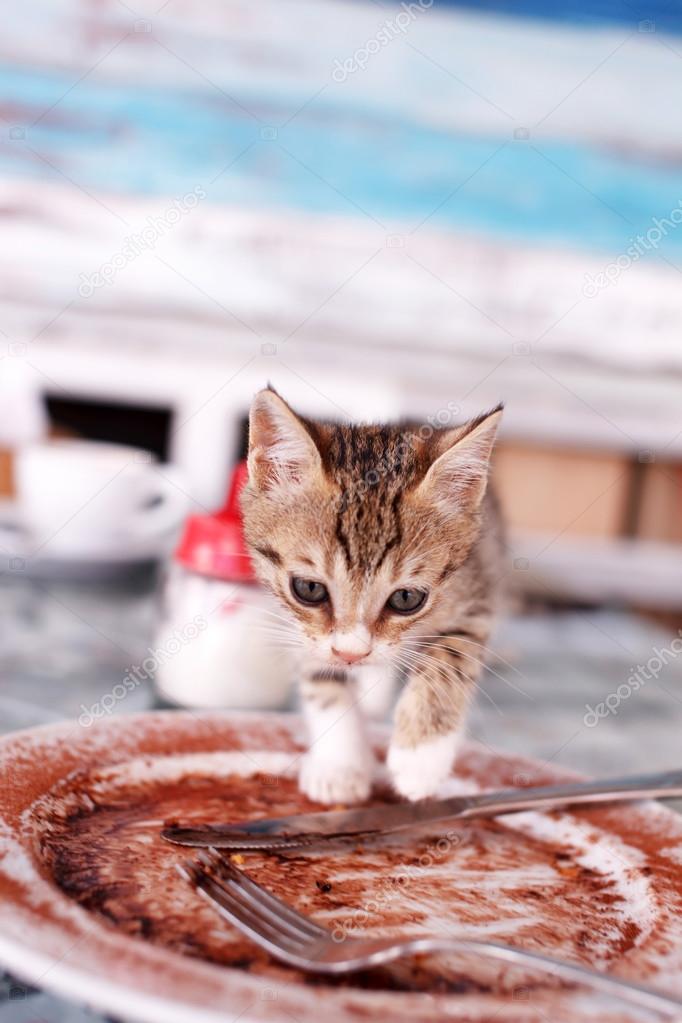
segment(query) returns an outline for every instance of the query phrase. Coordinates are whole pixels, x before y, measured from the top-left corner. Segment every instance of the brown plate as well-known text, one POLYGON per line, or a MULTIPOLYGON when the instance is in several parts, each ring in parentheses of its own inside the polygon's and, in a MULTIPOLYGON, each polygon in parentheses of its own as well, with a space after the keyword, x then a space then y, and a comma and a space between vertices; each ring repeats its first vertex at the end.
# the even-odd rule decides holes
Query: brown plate
MULTIPOLYGON (((27 981, 129 1019, 190 1023, 260 1020, 319 1023, 321 1009, 327 1023, 364 1019, 427 1021, 443 1020, 552 1021, 648 1019, 602 997, 485 961, 429 957, 337 980, 306 975, 277 964, 222 922, 173 869, 189 853, 162 841, 158 832, 166 820, 235 820, 300 812, 315 808, 295 788, 301 722, 290 716, 190 714, 168 712, 118 718, 86 729, 70 723, 10 735, 0 742, 0 964, 27 981)), ((433 826, 383 842, 311 855, 245 856, 243 865, 259 881, 342 934, 459 933, 502 941, 560 956, 682 994, 682 820, 656 803, 517 815, 490 821, 463 822, 439 831, 433 826)), ((470 743, 461 756, 451 790, 554 783, 568 775, 519 758, 492 754, 470 743)), ((379 750, 385 733, 375 733, 379 750)))

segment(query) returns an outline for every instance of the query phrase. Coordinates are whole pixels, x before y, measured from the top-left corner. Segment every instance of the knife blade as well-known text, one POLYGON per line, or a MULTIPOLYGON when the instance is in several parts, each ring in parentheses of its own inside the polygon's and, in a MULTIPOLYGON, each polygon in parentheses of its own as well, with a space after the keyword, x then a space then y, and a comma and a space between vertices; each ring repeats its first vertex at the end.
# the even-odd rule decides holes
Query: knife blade
POLYGON ((162 830, 162 837, 171 843, 185 846, 214 847, 237 851, 271 850, 301 848, 341 840, 358 840, 394 832, 428 823, 499 815, 533 809, 649 798, 671 798, 682 795, 682 769, 667 772, 522 789, 512 789, 480 794, 340 811, 319 812, 227 824, 170 824, 162 830))

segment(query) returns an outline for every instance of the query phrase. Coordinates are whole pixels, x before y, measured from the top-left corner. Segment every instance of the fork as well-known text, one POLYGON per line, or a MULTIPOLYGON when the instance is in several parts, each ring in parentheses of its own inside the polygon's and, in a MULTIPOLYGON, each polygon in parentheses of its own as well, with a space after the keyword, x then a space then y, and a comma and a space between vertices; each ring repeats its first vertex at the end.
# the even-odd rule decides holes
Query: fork
POLYGON ((583 966, 504 944, 475 938, 401 935, 382 938, 336 938, 333 932, 309 918, 264 889, 215 850, 202 850, 196 860, 178 864, 177 870, 222 916, 273 956, 289 965, 311 972, 339 975, 377 966, 405 957, 436 952, 475 953, 508 964, 534 968, 558 978, 579 983, 618 998, 623 1002, 659 1012, 678 1020, 682 1020, 682 1000, 642 985, 633 984, 583 966))

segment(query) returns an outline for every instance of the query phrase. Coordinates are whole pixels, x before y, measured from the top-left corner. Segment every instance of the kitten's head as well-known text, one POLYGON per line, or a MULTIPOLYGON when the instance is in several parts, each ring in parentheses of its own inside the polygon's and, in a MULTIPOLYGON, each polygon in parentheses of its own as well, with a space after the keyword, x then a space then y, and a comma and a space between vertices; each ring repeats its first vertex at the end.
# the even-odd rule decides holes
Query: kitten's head
POLYGON ((352 663, 368 664, 384 662, 407 637, 434 632, 453 575, 466 559, 480 529, 480 510, 487 483, 488 462, 502 408, 456 428, 414 430, 400 426, 350 426, 313 422, 298 415, 271 389, 258 392, 251 409, 249 433, 249 480, 242 494, 245 533, 259 575, 299 626, 312 663, 322 668, 352 663))

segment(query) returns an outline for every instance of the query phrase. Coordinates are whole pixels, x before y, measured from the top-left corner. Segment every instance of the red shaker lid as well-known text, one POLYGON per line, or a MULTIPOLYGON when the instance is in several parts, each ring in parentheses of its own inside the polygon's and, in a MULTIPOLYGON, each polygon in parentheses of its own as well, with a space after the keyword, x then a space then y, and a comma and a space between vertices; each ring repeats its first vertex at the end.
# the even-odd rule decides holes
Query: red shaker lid
POLYGON ((239 504, 239 495, 248 478, 247 462, 241 461, 234 470, 226 505, 222 510, 214 514, 192 515, 187 518, 179 544, 173 559, 195 572, 228 581, 243 582, 252 582, 256 580, 251 560, 244 541, 241 514, 239 504))

